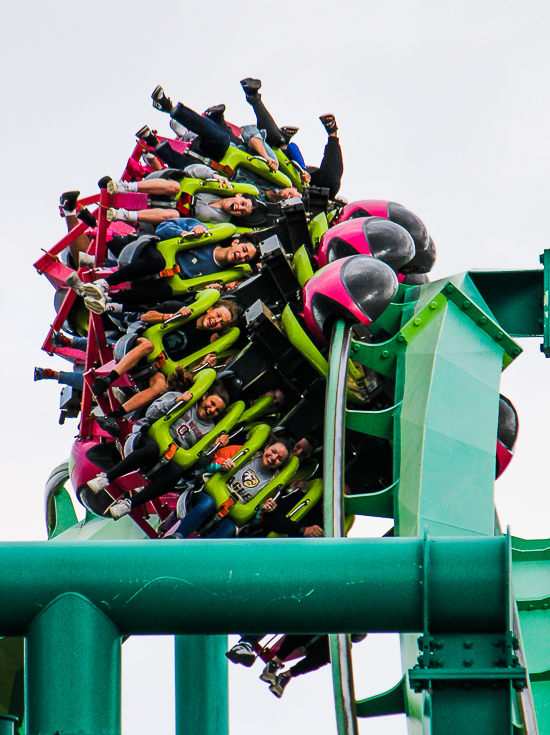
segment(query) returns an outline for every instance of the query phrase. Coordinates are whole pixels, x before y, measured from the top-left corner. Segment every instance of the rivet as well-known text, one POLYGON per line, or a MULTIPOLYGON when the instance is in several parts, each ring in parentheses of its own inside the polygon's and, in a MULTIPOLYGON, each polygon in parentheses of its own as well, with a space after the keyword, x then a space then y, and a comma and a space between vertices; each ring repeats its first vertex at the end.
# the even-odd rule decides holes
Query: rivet
POLYGON ((357 344, 352 344, 351 349, 352 352, 357 352, 359 348, 357 344))
POLYGON ((470 308, 471 304, 469 301, 465 301, 463 304, 463 308, 466 309, 470 308))
POLYGON ((484 324, 487 323, 488 320, 486 316, 481 316, 479 320, 480 324, 484 324))
POLYGON ((400 333, 400 334, 397 335, 397 341, 401 343, 405 342, 406 340, 404 335, 400 333))
POLYGON ((433 301, 430 303, 430 307, 433 311, 434 310, 437 308, 437 302, 433 301))
POLYGON ((383 359, 387 359, 388 358, 390 353, 389 352, 388 350, 384 350, 381 354, 381 356, 383 359))
POLYGON ((474 643, 470 640, 467 640, 463 641, 463 647, 467 649, 471 649, 473 644, 474 643))
POLYGON ((503 332, 500 332, 500 331, 496 333, 496 339, 498 340, 502 340, 504 336, 503 332))
POLYGON ((463 661, 463 665, 466 667, 471 667, 473 664, 473 660, 471 659, 464 659, 463 661))
POLYGON ((454 287, 453 284, 449 284, 446 286, 446 290, 448 293, 452 293, 454 291, 454 287))
POLYGON ((534 610, 534 606, 533 604, 529 604, 528 609, 530 610, 534 610))
POLYGON ((419 326, 422 322, 422 320, 418 317, 417 316, 414 320, 414 325, 419 326))
POLYGON ((546 603, 543 604, 543 609, 546 609, 544 610, 548 609, 548 604, 546 603))
POLYGON ((519 348, 514 348, 513 353, 515 355, 519 355, 521 353, 521 349, 519 348))

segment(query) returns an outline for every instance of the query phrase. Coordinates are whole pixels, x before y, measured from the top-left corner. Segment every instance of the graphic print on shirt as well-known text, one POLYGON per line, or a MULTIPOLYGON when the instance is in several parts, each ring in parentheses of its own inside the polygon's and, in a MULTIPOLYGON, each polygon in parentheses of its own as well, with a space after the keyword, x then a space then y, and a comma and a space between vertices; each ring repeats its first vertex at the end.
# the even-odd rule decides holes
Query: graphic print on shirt
POLYGON ((242 480, 244 487, 249 488, 253 488, 257 486, 260 481, 258 477, 252 469, 247 469, 243 475, 242 480))

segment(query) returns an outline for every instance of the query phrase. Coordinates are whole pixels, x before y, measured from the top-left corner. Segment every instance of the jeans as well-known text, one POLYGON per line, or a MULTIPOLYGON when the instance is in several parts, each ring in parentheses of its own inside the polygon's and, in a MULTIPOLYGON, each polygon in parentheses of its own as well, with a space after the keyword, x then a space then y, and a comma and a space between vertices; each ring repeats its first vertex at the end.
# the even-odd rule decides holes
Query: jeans
MULTIPOLYGON (((201 524, 214 515, 217 509, 217 505, 215 500, 205 492, 201 492, 196 495, 195 505, 191 510, 174 530, 185 538, 198 529, 201 524)), ((236 528, 235 525, 229 518, 226 517, 216 525, 213 531, 206 536, 208 538, 228 538, 234 536, 236 528)))
POLYGON ((231 140, 228 132, 223 128, 209 118, 200 115, 191 109, 180 103, 171 111, 171 117, 200 137, 200 147, 204 155, 217 161, 221 160, 229 148, 231 140))

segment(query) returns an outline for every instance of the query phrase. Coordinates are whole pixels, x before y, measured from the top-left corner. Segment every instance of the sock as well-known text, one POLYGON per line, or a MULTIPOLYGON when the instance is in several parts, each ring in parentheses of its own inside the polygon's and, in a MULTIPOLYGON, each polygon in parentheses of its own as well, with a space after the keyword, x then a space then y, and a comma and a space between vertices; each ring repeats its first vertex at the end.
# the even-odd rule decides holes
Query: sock
POLYGON ((107 378, 110 382, 111 384, 117 380, 120 376, 114 369, 108 374, 107 378))
POLYGON ((137 192, 138 190, 137 182, 119 181, 117 184, 117 189, 118 193, 137 192))
POLYGON ((131 222, 137 222, 138 220, 138 212, 136 211, 127 211, 127 214, 126 219, 131 222))
POLYGON ((65 217, 74 216, 77 214, 76 209, 69 211, 67 209, 61 208, 61 210, 63 213, 65 217))
POLYGON ((106 417, 118 419, 125 415, 126 412, 123 406, 119 406, 118 408, 106 414, 106 417))
POLYGON ((123 305, 118 303, 111 302, 106 305, 105 310, 106 312, 115 313, 122 313, 123 311, 123 305))

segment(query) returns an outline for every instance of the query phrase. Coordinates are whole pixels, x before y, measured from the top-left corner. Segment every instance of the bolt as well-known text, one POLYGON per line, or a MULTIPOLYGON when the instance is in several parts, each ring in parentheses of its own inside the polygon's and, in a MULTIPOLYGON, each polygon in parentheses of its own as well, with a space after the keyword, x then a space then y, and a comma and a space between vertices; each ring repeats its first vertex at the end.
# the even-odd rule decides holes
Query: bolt
POLYGON ((414 325, 419 326, 422 322, 422 320, 418 317, 417 316, 414 320, 414 325))
POLYGON ((434 646, 436 649, 440 649, 444 648, 444 642, 438 639, 434 641, 434 646))
POLYGON ((463 308, 466 309, 470 308, 471 304, 469 301, 465 301, 463 304, 463 308))
POLYGON ((533 604, 529 604, 528 606, 528 610, 534 610, 535 608, 533 604))
POLYGON ((519 348, 514 348, 513 353, 515 355, 519 355, 521 353, 521 349, 519 348))
POLYGON ((435 310, 437 307, 437 302, 433 301, 430 304, 430 309, 435 310))
POLYGON ((464 659, 463 662, 464 667, 471 667, 473 664, 473 660, 471 659, 464 659))
POLYGON ((480 324, 484 324, 487 323, 488 320, 486 316, 481 316, 479 320, 480 324))
POLYGON ((463 647, 467 649, 471 649, 473 645, 473 642, 470 640, 467 640, 463 641, 463 647))
POLYGON ((402 343, 403 342, 407 341, 406 340, 405 336, 403 334, 399 333, 397 336, 397 341, 402 343))
POLYGON ((357 344, 353 343, 355 344, 352 344, 351 349, 352 352, 357 352, 359 348, 357 344))
POLYGON ((546 609, 544 610, 548 609, 548 604, 546 603, 543 604, 543 609, 546 609))
POLYGON ((388 358, 390 353, 389 352, 388 350, 384 350, 381 354, 381 356, 383 359, 387 359, 388 358))
POLYGON ((448 293, 452 293, 454 290, 454 285, 450 283, 446 286, 446 290, 448 293))
POLYGON ((504 336, 503 332, 500 332, 500 331, 496 333, 496 339, 498 340, 502 340, 504 336))

